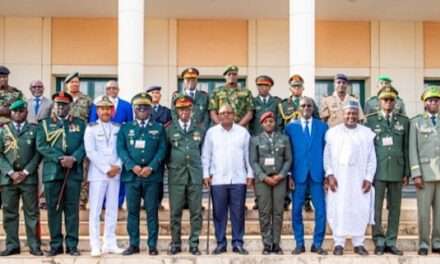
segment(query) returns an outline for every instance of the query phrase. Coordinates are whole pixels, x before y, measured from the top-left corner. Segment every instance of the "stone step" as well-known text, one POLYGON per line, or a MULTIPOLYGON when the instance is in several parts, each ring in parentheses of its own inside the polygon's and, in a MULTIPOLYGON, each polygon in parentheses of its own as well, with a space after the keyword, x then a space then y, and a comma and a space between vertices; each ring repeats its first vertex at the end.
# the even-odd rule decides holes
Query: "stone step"
POLYGON ((146 264, 166 264, 170 263, 177 264, 264 264, 270 264, 274 263, 281 264, 319 264, 342 263, 347 264, 351 263, 362 264, 369 264, 373 263, 388 264, 404 263, 409 264, 437 264, 439 260, 439 255, 432 255, 425 257, 417 256, 415 252, 406 252, 405 256, 399 257, 388 255, 363 257, 355 255, 351 252, 347 252, 343 257, 330 255, 326 256, 317 256, 316 254, 306 253, 299 256, 293 256, 285 252, 285 256, 273 255, 265 256, 258 252, 251 252, 246 256, 242 256, 232 253, 228 253, 217 256, 213 255, 203 255, 195 257, 187 253, 182 253, 175 256, 162 255, 151 257, 144 252, 131 256, 109 255, 105 255, 98 258, 91 257, 87 254, 77 257, 73 257, 66 255, 61 255, 53 258, 41 257, 35 257, 25 253, 15 256, 0 258, 0 264, 8 264, 12 263, 17 264, 46 264, 50 263, 57 264, 71 264, 75 263, 88 264, 137 264, 141 263, 146 264))
MULTIPOLYGON (((409 252, 415 252, 418 248, 417 236, 400 236, 397 243, 397 246, 404 251, 409 252)), ((246 235, 244 238, 245 248, 252 252, 261 252, 262 248, 262 241, 260 236, 246 235)), ((295 247, 295 243, 292 236, 287 236, 282 236, 281 245, 287 255, 295 247)), ((170 236, 160 236, 158 242, 158 249, 161 254, 165 254, 170 242, 170 236)), ((79 236, 79 249, 85 252, 89 251, 89 240, 88 236, 79 236)), ((332 237, 327 235, 324 241, 323 248, 324 248, 330 251, 333 249, 333 242, 332 237)), ((118 245, 124 248, 128 246, 128 236, 118 236, 118 245)), ((365 242, 366 248, 372 253, 374 249, 374 245, 372 239, 367 235, 365 242)), ((205 252, 206 246, 206 236, 200 236, 200 249, 205 252)), ((188 238, 182 235, 182 248, 184 251, 188 250, 188 238)), ((28 250, 26 246, 26 239, 24 236, 20 236, 21 245, 22 251, 26 252, 28 250)), ((48 248, 49 239, 48 236, 42 236, 43 250, 48 248)), ((305 236, 306 249, 309 250, 311 245, 312 239, 310 235, 305 236)), ((144 251, 146 250, 146 235, 142 235, 140 248, 144 251)), ((215 245, 214 235, 211 235, 210 240, 210 250, 214 249, 215 245)), ((0 236, 0 248, 4 248, 5 240, 5 236, 0 236)), ((345 248, 349 251, 353 249, 349 238, 345 248)), ((231 241, 231 237, 227 235, 228 243, 231 241)))
MULTIPOLYGON (((417 235, 418 230, 416 222, 407 222, 401 221, 399 228, 399 235, 417 235)), ((260 226, 258 221, 254 220, 246 220, 246 235, 260 235, 260 226)), ((170 225, 168 221, 159 221, 159 235, 171 235, 170 225)), ((125 221, 118 221, 116 229, 117 235, 127 235, 127 222, 125 221)), ((304 231, 307 236, 313 234, 314 226, 315 226, 313 221, 308 220, 304 222, 304 231)), ((89 225, 88 221, 81 221, 79 227, 79 234, 87 236, 89 233, 89 225)), ((284 235, 291 235, 293 233, 290 221, 284 221, 282 233, 284 235)), ((190 225, 189 221, 182 221, 182 235, 187 236, 190 231, 190 225)), ((41 221, 41 234, 45 236, 49 234, 47 221, 41 221)), ((147 235, 146 221, 142 221, 140 227, 140 231, 142 235, 147 235)), ((19 228, 19 235, 25 235, 25 227, 24 222, 21 222, 19 228)), ((205 221, 203 225, 201 234, 204 235, 207 233, 207 222, 205 221)), ((211 234, 214 234, 214 227, 212 221, 210 226, 211 234)), ((4 235, 5 233, 3 228, 0 228, 0 235, 4 235)), ((330 228, 328 226, 326 230, 327 234, 331 234, 330 228)), ((227 233, 231 235, 231 229, 229 224, 227 233)), ((368 228, 367 234, 371 235, 371 228, 368 228)), ((103 224, 101 221, 101 233, 103 233, 103 224)), ((386 223, 383 224, 386 228, 386 223)))
POLYGON ((137 264, 141 263, 146 264, 166 264, 170 263, 177 264, 268 264, 276 263, 279 264, 319 264, 342 263, 347 264, 351 263, 362 264, 369 264, 373 263, 388 264, 404 263, 409 264, 437 264, 439 260, 439 255, 432 255, 425 257, 417 256, 415 252, 407 252, 403 257, 399 257, 388 255, 363 257, 355 255, 351 252, 347 252, 343 257, 330 255, 326 256, 317 256, 316 254, 306 253, 299 256, 293 256, 285 252, 285 255, 273 255, 265 256, 258 252, 251 252, 246 257, 231 253, 227 253, 220 255, 203 255, 195 257, 187 253, 182 253, 175 256, 162 255, 151 257, 144 252, 132 256, 106 255, 99 257, 101 258, 91 257, 87 254, 77 257, 73 257, 66 255, 61 255, 53 258, 43 257, 35 257, 25 253, 15 256, 0 258, 0 264, 8 264, 12 263, 17 264, 46 264, 50 263, 57 264, 71 264, 75 263, 88 264, 137 264))

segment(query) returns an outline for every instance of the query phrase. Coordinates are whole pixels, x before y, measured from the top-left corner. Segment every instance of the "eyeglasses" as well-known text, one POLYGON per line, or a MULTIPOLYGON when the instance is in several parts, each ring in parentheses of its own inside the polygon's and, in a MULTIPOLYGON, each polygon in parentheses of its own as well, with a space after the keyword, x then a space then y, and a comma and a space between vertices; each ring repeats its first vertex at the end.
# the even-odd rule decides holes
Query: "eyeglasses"
POLYGON ((106 89, 118 89, 118 87, 114 86, 107 86, 106 89))
POLYGON ((33 85, 30 87, 35 88, 43 88, 43 85, 33 85))
POLYGON ((303 104, 299 106, 303 108, 309 107, 312 107, 312 105, 310 104, 303 104))

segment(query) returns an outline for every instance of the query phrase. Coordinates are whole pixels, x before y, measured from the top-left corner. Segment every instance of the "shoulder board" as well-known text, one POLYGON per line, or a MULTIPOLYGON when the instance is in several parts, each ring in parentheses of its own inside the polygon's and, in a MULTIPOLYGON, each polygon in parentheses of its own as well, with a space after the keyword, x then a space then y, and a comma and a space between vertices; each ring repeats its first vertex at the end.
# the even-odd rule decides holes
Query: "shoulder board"
POLYGON ((417 115, 411 118, 411 120, 415 120, 421 118, 423 118, 424 114, 417 114, 417 115))
POLYGON ((379 112, 375 112, 371 113, 365 116, 367 117, 371 117, 379 114, 379 112))
POLYGON ((407 119, 409 119, 408 116, 398 112, 396 113, 392 113, 399 117, 407 119))
POLYGON ((290 101, 289 100, 289 98, 284 98, 286 99, 282 99, 281 102, 281 103, 286 102, 290 101))
POLYGON ((277 96, 272 96, 275 100, 280 101, 281 101, 281 98, 277 96))

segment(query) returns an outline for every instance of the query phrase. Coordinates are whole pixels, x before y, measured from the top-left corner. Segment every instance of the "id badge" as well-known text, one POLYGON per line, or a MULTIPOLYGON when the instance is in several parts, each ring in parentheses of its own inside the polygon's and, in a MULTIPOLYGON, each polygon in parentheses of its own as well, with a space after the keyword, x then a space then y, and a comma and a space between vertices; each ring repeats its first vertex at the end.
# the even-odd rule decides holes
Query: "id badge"
POLYGON ((393 144, 393 138, 391 137, 384 137, 383 136, 382 141, 383 146, 392 146, 393 144))
POLYGON ((275 159, 273 158, 265 158, 264 163, 265 166, 274 166, 275 164, 275 159))
POLYGON ((135 148, 137 149, 141 149, 145 148, 145 140, 136 140, 135 143, 135 148))

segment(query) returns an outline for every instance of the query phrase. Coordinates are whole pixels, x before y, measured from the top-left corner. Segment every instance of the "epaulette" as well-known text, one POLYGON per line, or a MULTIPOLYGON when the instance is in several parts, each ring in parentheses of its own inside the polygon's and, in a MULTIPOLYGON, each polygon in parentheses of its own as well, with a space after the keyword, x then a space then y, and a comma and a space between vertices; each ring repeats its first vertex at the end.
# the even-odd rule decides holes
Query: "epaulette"
POLYGON ((415 116, 410 119, 413 120, 420 118, 423 118, 424 116, 424 114, 419 114, 415 115, 415 116))
POLYGON ((397 116, 409 119, 409 117, 408 116, 398 112, 392 114, 395 114, 397 116))
POLYGON ((376 115, 380 113, 379 111, 375 112, 374 112, 366 115, 367 118, 371 116, 372 116, 376 115))

